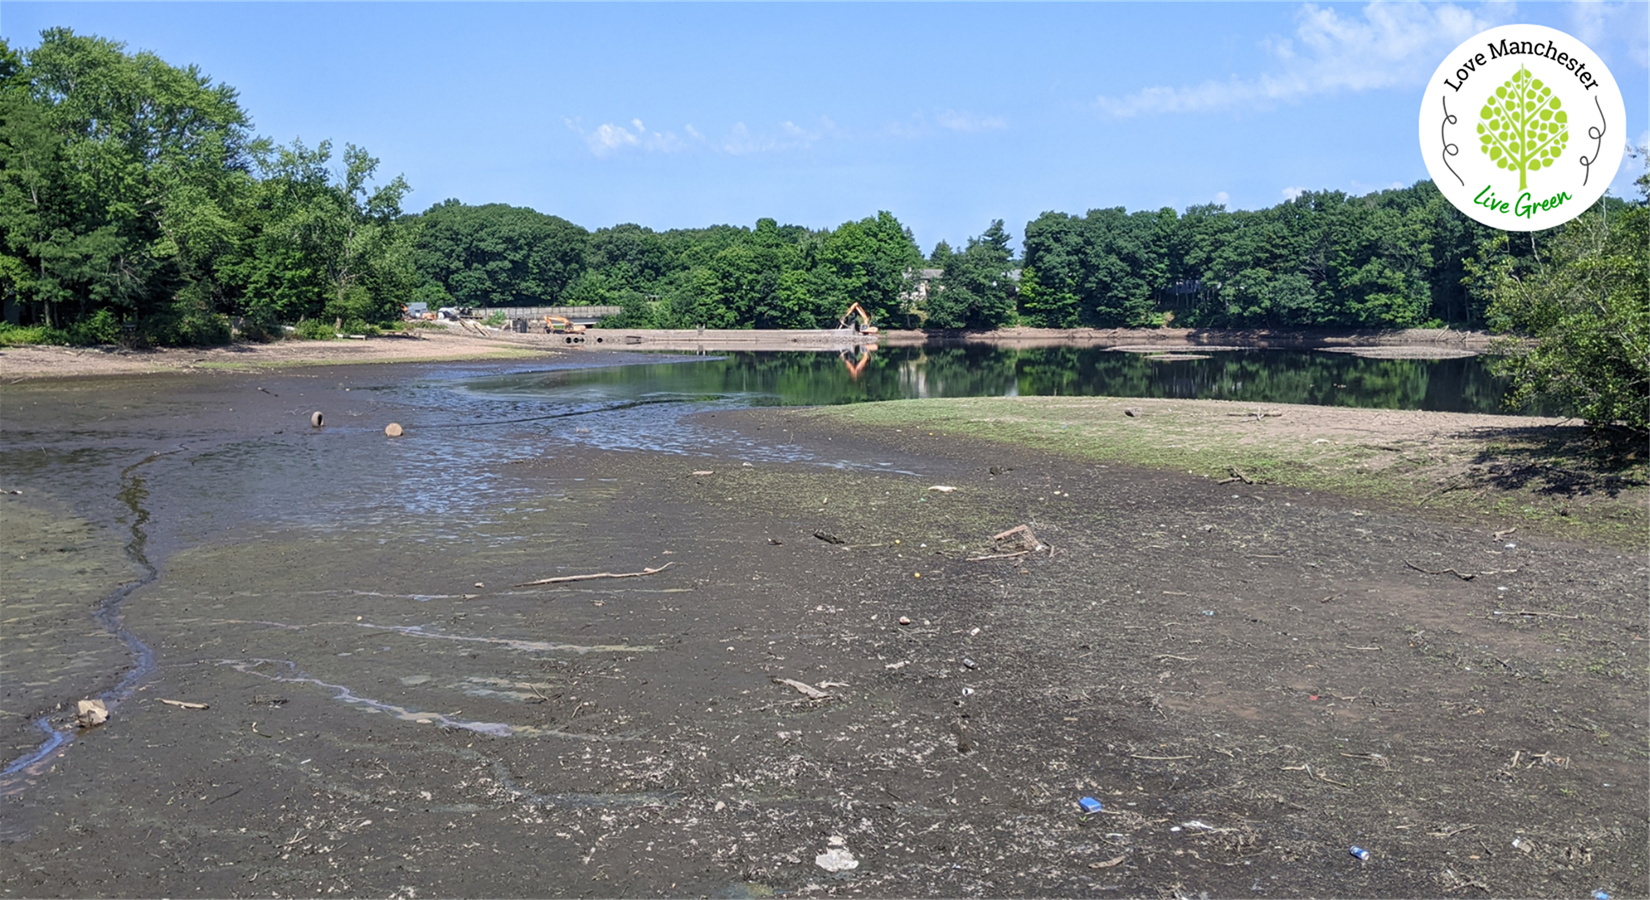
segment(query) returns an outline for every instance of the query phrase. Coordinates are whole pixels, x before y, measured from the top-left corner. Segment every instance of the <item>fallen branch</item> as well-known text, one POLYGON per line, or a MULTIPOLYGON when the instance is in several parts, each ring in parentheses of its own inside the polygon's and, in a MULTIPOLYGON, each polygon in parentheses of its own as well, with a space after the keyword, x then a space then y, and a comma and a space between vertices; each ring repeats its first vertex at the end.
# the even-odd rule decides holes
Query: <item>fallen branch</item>
POLYGON ((191 702, 169 699, 161 699, 161 703, 186 709, 200 710, 209 709, 208 704, 191 702))
POLYGON ((825 692, 805 683, 791 679, 774 678, 772 683, 790 686, 811 699, 819 700, 828 699, 830 695, 825 692))
POLYGON ((1570 620, 1580 620, 1582 617, 1578 615, 1566 615, 1548 612, 1532 611, 1516 611, 1503 614, 1508 615, 1556 618, 1570 620))
POLYGON ((1382 648, 1378 646, 1362 646, 1342 645, 1345 649, 1357 651, 1366 651, 1377 652, 1382 650, 1382 648))
POLYGON ((1167 761, 1182 760, 1195 758, 1191 755, 1165 756, 1152 756, 1131 754, 1131 758, 1143 760, 1156 761, 1167 761))
POLYGON ((645 568, 640 572, 620 573, 614 573, 606 572, 583 575, 552 577, 515 585, 515 587, 521 587, 599 579, 640 577, 655 574, 669 568, 674 562, 669 562, 657 568, 645 568))
POLYGON ((994 554, 969 558, 965 561, 985 561, 999 559, 1023 557, 1030 554, 1032 550, 1023 550, 1017 552, 994 554))
POLYGON ((1234 466, 1229 466, 1228 470, 1231 476, 1216 483, 1225 484, 1235 481, 1240 481, 1247 485, 1251 485, 1255 483, 1234 466))
POLYGON ((1464 581, 1470 581, 1478 577, 1476 573, 1468 573, 1464 574, 1452 568, 1448 568, 1435 571, 1424 569, 1406 560, 1405 565, 1414 570, 1425 574, 1432 575, 1451 574, 1464 581))

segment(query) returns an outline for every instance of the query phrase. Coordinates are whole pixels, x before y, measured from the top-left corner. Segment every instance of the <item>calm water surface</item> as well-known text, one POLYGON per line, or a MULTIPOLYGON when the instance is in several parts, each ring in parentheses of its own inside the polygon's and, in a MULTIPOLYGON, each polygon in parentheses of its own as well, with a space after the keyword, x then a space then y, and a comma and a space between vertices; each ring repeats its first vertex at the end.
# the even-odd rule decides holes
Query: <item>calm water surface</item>
POLYGON ((466 381, 461 390, 478 397, 604 402, 677 400, 746 405, 818 405, 919 398, 1052 395, 1178 398, 1502 414, 1507 382, 1491 373, 1485 356, 1440 360, 1377 360, 1330 352, 1261 350, 1197 352, 1208 358, 1157 360, 1141 354, 1094 348, 1015 349, 973 346, 937 348, 909 347, 879 349, 869 355, 793 352, 768 353, 734 352, 692 361, 671 360, 618 367, 482 378, 466 381))

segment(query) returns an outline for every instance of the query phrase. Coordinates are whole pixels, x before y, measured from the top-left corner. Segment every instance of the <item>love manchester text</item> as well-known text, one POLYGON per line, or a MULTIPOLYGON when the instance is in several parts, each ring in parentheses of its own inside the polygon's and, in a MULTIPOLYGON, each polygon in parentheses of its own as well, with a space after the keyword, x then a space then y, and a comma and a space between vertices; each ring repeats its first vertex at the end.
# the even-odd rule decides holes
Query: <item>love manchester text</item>
POLYGON ((1473 200, 1475 204, 1499 213, 1510 213, 1518 217, 1531 218, 1535 213, 1558 207, 1572 197, 1566 192, 1561 192, 1545 200, 1533 201, 1529 192, 1523 192, 1513 203, 1497 198, 1490 186, 1486 185, 1473 200))
POLYGON ((1480 52, 1464 59, 1454 74, 1454 80, 1448 77, 1444 79, 1446 85, 1458 92, 1471 74, 1488 61, 1511 55, 1530 55, 1539 56, 1553 61, 1575 75, 1585 89, 1592 90, 1600 84, 1591 72, 1587 72, 1585 62, 1557 48, 1556 42, 1540 41, 1503 40, 1487 44, 1489 55, 1480 52))

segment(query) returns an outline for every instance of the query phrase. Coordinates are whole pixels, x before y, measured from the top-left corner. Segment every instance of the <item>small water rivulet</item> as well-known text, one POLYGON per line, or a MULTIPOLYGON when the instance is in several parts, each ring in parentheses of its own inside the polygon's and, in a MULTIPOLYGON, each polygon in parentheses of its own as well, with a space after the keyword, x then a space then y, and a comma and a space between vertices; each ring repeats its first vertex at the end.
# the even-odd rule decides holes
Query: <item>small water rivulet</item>
MULTIPOLYGON (((131 656, 131 666, 114 686, 98 695, 111 711, 132 694, 138 684, 154 670, 155 660, 153 650, 125 626, 121 609, 123 603, 137 590, 153 582, 158 576, 158 569, 149 561, 146 551, 148 537, 146 526, 151 515, 145 505, 148 493, 139 469, 163 457, 186 451, 184 446, 170 450, 155 452, 121 471, 121 489, 116 496, 127 509, 127 522, 130 537, 124 548, 125 556, 140 569, 140 577, 123 584, 99 602, 92 617, 125 645, 131 656)), ((10 794, 21 788, 21 782, 33 775, 72 740, 78 726, 72 721, 54 723, 49 715, 36 719, 34 725, 46 736, 40 746, 6 765, 0 772, 0 794, 10 794)))

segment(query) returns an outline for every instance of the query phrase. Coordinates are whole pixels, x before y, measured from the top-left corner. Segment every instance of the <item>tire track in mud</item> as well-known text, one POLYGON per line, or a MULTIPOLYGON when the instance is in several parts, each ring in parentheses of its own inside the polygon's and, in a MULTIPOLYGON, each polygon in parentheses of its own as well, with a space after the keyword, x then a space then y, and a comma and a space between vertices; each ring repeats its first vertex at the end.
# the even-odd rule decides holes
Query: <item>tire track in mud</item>
MULTIPOLYGON (((121 488, 115 497, 129 510, 128 525, 131 537, 123 549, 128 559, 143 572, 138 579, 123 584, 99 601, 92 617, 109 633, 126 645, 133 659, 133 665, 112 688, 97 695, 112 710, 133 693, 138 683, 155 670, 154 651, 124 625, 123 604, 136 591, 154 582, 158 576, 158 570, 147 557, 149 511, 144 504, 149 495, 138 469, 162 457, 188 451, 188 447, 180 446, 172 450, 155 452, 120 471, 121 488)), ((31 786, 35 777, 43 773, 47 764, 61 754, 73 740, 78 729, 73 719, 55 724, 49 714, 36 719, 34 724, 46 737, 36 749, 8 763, 0 773, 0 796, 12 797, 31 786)))

